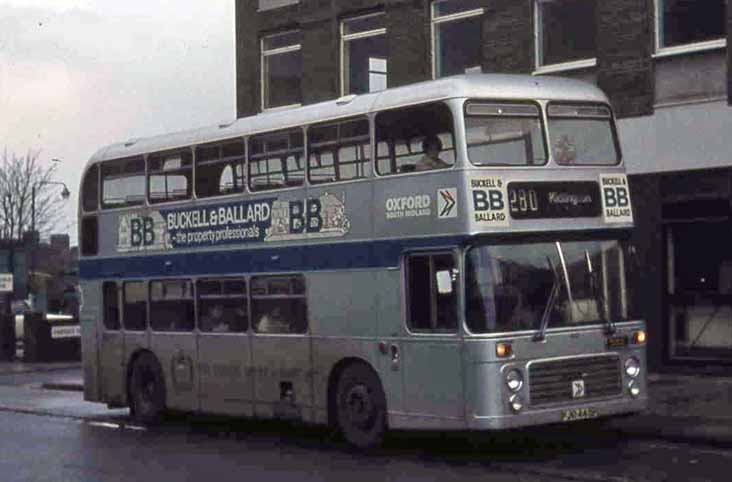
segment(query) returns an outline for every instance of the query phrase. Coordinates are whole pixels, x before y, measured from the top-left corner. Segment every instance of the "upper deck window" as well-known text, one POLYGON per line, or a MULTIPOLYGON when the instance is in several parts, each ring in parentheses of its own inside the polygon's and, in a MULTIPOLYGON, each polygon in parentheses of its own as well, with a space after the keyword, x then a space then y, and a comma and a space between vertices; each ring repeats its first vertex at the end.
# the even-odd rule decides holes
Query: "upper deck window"
POLYGON ((196 195, 200 198, 245 192, 245 153, 243 140, 238 140, 221 144, 200 146, 196 150, 196 195))
POLYGON ((310 182, 314 184, 358 179, 368 177, 371 157, 370 146, 369 123, 367 119, 363 118, 316 125, 308 129, 309 177, 310 182))
POLYGON ((437 78, 465 73, 467 70, 480 69, 482 56, 481 51, 482 42, 481 38, 483 6, 486 2, 479 0, 440 0, 432 3, 431 16, 433 51, 433 77, 437 78))
POLYGON ((603 105, 584 105, 550 104, 548 110, 549 123, 548 128, 553 158, 558 164, 571 165, 614 165, 620 162, 619 151, 612 122, 610 109, 603 105))
POLYGON ((663 53, 675 53, 719 47, 724 45, 726 41, 726 27, 727 17, 725 0, 655 0, 656 16, 656 51, 663 53))
POLYGON ((288 187, 299 186, 303 184, 305 175, 304 154, 304 142, 302 129, 293 129, 274 133, 254 136, 249 139, 249 183, 251 191, 260 191, 288 187))
POLYGON ((539 107, 534 104, 491 103, 471 102, 466 105, 465 112, 467 150, 470 161, 476 165, 544 165, 547 161, 547 152, 543 133, 539 107))
POLYGON ((106 162, 102 164, 101 172, 102 182, 102 207, 106 209, 143 205, 145 200, 145 163, 142 157, 125 159, 106 162))
POLYGON ((277 107, 299 105, 302 99, 300 82, 302 69, 301 36, 300 31, 292 31, 263 37, 261 41, 262 96, 262 108, 267 109, 277 107))
POLYGON ((537 69, 547 65, 566 64, 572 64, 577 67, 595 66, 596 44, 595 0, 536 0, 535 8, 536 16, 536 51, 537 69))
POLYGON ((446 168, 453 167, 455 160, 455 154, 452 116, 449 108, 443 103, 433 103, 419 106, 392 110, 379 113, 376 118, 377 168, 378 173, 382 175, 446 168))
POLYGON ((344 95, 374 92, 386 89, 387 85, 387 49, 385 21, 385 14, 381 12, 350 19, 344 20, 341 25, 342 78, 343 86, 342 91, 344 95))
POLYGON ((149 180, 149 199, 151 203, 159 203, 171 201, 189 199, 191 195, 192 179, 192 153, 188 150, 173 153, 152 155, 148 158, 149 180))

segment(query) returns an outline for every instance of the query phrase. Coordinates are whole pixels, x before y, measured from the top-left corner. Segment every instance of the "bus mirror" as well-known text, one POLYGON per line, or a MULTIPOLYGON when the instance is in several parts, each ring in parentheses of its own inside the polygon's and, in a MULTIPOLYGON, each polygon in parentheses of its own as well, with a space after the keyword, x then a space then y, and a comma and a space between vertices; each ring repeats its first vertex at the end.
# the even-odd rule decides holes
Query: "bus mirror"
POLYGON ((452 278, 450 270, 443 270, 436 273, 436 277, 438 292, 440 294, 451 294, 453 290, 452 289, 452 278))

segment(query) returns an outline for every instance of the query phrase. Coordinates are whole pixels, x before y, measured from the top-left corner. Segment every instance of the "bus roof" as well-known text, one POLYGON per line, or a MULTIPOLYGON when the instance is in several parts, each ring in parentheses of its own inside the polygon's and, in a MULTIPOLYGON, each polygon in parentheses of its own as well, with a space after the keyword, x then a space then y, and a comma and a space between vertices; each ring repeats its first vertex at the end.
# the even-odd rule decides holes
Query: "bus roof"
POLYGON ((411 84, 378 92, 356 96, 351 96, 296 108, 270 111, 253 116, 239 119, 231 123, 132 140, 103 147, 92 156, 89 163, 122 158, 224 140, 279 129, 304 125, 334 119, 415 104, 453 98, 531 99, 560 100, 577 100, 599 102, 608 102, 607 97, 598 87, 583 81, 559 77, 499 74, 468 74, 411 84))

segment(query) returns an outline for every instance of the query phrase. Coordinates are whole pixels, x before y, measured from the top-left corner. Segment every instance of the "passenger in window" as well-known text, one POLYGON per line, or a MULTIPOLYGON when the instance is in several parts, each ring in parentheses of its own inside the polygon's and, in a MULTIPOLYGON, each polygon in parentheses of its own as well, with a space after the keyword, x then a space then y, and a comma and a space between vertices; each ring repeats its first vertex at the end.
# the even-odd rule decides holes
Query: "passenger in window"
POLYGON ((209 306, 206 315, 201 320, 201 328, 203 331, 222 332, 229 332, 230 330, 228 323, 224 319, 224 307, 220 304, 216 303, 209 306))
POLYGON ((442 149, 442 143, 437 136, 426 136, 422 142, 422 146, 424 154, 422 158, 417 163, 415 169, 417 171, 424 171, 436 169, 449 168, 450 164, 441 159, 439 155, 442 149))
POLYGON ((290 333, 290 324, 286 321, 282 315, 281 308, 279 307, 273 307, 269 313, 266 313, 260 318, 258 326, 258 332, 263 333, 290 333))

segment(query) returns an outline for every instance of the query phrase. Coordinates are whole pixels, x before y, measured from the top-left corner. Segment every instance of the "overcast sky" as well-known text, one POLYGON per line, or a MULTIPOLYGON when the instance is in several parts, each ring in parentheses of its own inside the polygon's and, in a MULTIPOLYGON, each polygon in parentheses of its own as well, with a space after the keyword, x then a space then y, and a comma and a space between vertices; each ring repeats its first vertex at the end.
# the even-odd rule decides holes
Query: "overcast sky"
POLYGON ((72 193, 64 215, 73 226, 72 243, 76 238, 76 206, 81 171, 88 158, 98 149, 113 142, 213 124, 235 118, 234 0, 0 0, 0 148, 21 155, 29 149, 40 150, 42 163, 50 163, 51 157, 63 160, 54 179, 67 183, 72 193))

